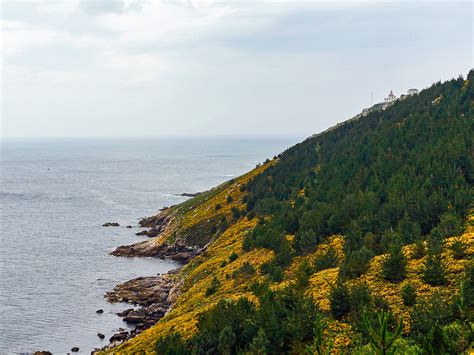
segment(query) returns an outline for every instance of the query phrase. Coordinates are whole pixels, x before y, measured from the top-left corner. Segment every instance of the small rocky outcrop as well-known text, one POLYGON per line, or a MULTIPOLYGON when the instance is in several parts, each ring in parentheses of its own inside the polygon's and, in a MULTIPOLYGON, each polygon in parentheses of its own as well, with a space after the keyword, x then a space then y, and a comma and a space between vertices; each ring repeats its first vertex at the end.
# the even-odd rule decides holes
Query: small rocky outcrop
POLYGON ((127 331, 123 331, 113 335, 109 340, 112 346, 115 346, 119 344, 128 339, 129 334, 127 331))
POLYGON ((120 224, 116 222, 107 222, 101 225, 104 227, 116 227, 120 226, 120 224))
POLYGON ((100 339, 104 339, 105 337, 105 335, 101 333, 98 333, 97 335, 100 339))
POLYGON ((170 245, 164 242, 153 241, 147 241, 130 245, 120 246, 113 251, 111 255, 117 256, 132 257, 139 256, 158 257, 164 259, 170 259, 185 264, 191 259, 198 255, 202 252, 202 249, 195 247, 191 247, 181 244, 170 245))
POLYGON ((97 312, 95 313, 99 314, 103 314, 104 313, 103 309, 99 309, 95 311, 97 312))
POLYGON ((184 193, 177 194, 177 196, 190 197, 196 197, 202 194, 203 194, 203 192, 189 193, 184 192, 184 193))
POLYGON ((79 352, 80 348, 79 350, 79 347, 72 347, 71 350, 73 352, 79 352))
POLYGON ((52 355, 52 353, 48 351, 37 351, 32 354, 34 355, 52 355))
POLYGON ((161 230, 152 228, 153 229, 147 230, 143 230, 136 233, 135 234, 135 235, 140 236, 147 236, 151 238, 158 236, 161 232, 161 230))
POLYGON ((129 332, 121 330, 110 339, 111 343, 115 343, 122 342, 140 333, 144 330, 152 326, 168 312, 176 300, 179 293, 179 287, 181 283, 177 281, 177 275, 178 269, 162 275, 147 277, 140 277, 126 282, 115 287, 113 291, 107 292, 105 296, 109 302, 126 302, 140 306, 139 308, 130 308, 118 313, 118 316, 122 317, 124 322, 134 326, 134 329, 129 332))

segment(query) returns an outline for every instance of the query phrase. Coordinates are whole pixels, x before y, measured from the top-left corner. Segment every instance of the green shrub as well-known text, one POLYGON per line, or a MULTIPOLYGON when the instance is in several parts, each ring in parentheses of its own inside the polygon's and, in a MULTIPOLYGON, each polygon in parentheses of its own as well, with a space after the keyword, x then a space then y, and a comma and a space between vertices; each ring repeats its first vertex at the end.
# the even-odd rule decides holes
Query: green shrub
POLYGON ((211 282, 210 286, 206 289, 206 296, 209 296, 215 293, 219 287, 220 285, 220 281, 215 277, 214 277, 211 282))
POLYGON ((229 195, 228 195, 226 199, 227 203, 231 203, 233 201, 233 197, 229 195))
POLYGON ((231 209, 232 216, 234 220, 236 220, 240 218, 241 216, 241 212, 237 207, 233 206, 231 209))
POLYGON ((420 259, 424 257, 426 253, 426 251, 423 239, 420 238, 416 241, 412 256, 415 259, 420 259))
POLYGON ((255 269, 253 265, 246 261, 241 265, 239 269, 235 270, 232 275, 232 276, 234 279, 239 277, 248 278, 252 277, 255 273, 255 269))
POLYGON ((457 260, 465 257, 467 248, 468 248, 467 243, 463 242, 461 238, 455 238, 453 242, 450 247, 451 250, 453 254, 453 258, 457 260))
POLYGON ((413 306, 416 302, 417 295, 416 294, 416 289, 410 284, 405 284, 402 290, 402 297, 404 305, 409 306, 413 306))
POLYGON ((332 246, 329 246, 327 250, 326 250, 315 258, 313 262, 314 271, 316 272, 327 269, 335 267, 338 265, 338 260, 337 256, 336 251, 332 246))
POLYGON ((446 282, 445 272, 445 268, 440 254, 432 254, 427 256, 424 266, 422 277, 423 281, 428 284, 434 286, 444 285, 446 282))
POLYGON ((313 337, 313 345, 308 345, 306 349, 308 354, 323 355, 327 355, 331 354, 331 352, 333 345, 333 341, 329 339, 322 334, 327 327, 327 320, 326 322, 319 313, 316 317, 314 324, 313 337))
POLYGON ((391 246, 390 253, 383 259, 382 266, 382 277, 386 280, 393 282, 399 282, 406 277, 406 271, 407 261, 400 244, 396 244, 391 246))
POLYGON ((424 263, 422 277, 423 281, 433 286, 443 285, 446 283, 445 272, 445 267, 441 256, 443 245, 442 240, 439 233, 439 231, 436 227, 431 233, 428 245, 428 254, 426 259, 424 263))
POLYGON ((360 314, 364 308, 367 308, 371 303, 371 293, 370 289, 367 284, 368 283, 362 282, 358 282, 351 287, 350 290, 349 302, 351 311, 360 314))
POLYGON ((451 212, 447 212, 440 216, 440 221, 437 226, 441 233, 442 237, 455 236, 460 235, 463 231, 463 220, 456 215, 455 213, 451 212))
POLYGON ((296 273, 296 287, 299 288, 304 288, 308 286, 309 282, 309 280, 313 272, 313 270, 309 262, 305 259, 300 264, 296 273))
POLYGON ((373 255, 371 251, 364 247, 351 253, 346 257, 339 270, 339 275, 343 280, 355 278, 360 276, 366 272, 368 268, 368 264, 372 256, 373 255))
POLYGON ((383 355, 392 353, 391 349, 394 347, 394 342, 400 335, 402 331, 403 327, 403 322, 401 318, 393 334, 388 330, 389 313, 382 311, 377 315, 378 323, 375 328, 373 326, 369 318, 365 312, 363 318, 365 327, 370 341, 370 345, 373 351, 377 354, 383 355))
POLYGON ((222 208, 221 204, 216 204, 215 206, 215 210, 220 210, 222 208))
POLYGON ((350 311, 350 299, 348 289, 343 283, 339 282, 334 286, 332 287, 329 295, 331 314, 336 319, 340 319, 350 311))
POLYGON ((237 255, 234 251, 229 257, 229 262, 233 262, 233 261, 237 260, 238 256, 238 253, 237 255))
POLYGON ((170 334, 165 336, 158 339, 155 347, 157 354, 170 355, 184 355, 191 354, 191 351, 188 350, 186 344, 183 340, 180 333, 170 334))

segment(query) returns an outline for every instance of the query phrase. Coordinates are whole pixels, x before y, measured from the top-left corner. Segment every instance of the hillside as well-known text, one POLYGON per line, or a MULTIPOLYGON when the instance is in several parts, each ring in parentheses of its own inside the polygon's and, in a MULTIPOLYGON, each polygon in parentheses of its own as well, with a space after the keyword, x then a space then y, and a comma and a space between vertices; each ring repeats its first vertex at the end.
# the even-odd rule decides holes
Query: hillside
POLYGON ((173 291, 166 294, 171 310, 153 326, 121 345, 107 351, 114 353, 149 353, 168 354, 245 352, 255 354, 277 353, 376 352, 374 342, 378 316, 388 315, 388 334, 396 335, 399 320, 401 333, 391 347, 399 353, 459 353, 472 348, 474 283, 474 216, 472 212, 474 111, 474 71, 464 78, 436 84, 417 95, 396 103, 385 111, 372 113, 310 138, 239 178, 232 180, 142 222, 154 238, 132 246, 119 247, 113 254, 119 256, 153 256, 168 257, 186 264, 173 276, 173 291))

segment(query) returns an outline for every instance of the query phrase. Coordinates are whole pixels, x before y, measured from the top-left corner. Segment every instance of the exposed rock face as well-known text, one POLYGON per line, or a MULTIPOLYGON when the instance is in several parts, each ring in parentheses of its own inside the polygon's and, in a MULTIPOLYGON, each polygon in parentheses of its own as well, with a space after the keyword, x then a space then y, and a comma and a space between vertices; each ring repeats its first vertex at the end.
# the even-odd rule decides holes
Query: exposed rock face
POLYGON ((143 230, 135 234, 137 235, 144 235, 150 237, 155 237, 162 233, 166 229, 169 224, 171 220, 170 216, 158 214, 158 215, 142 219, 139 223, 139 226, 143 228, 149 228, 149 230, 143 230))
POLYGON ((203 192, 189 193, 185 193, 187 192, 183 193, 177 194, 177 196, 190 197, 195 197, 200 195, 204 193, 203 192))
POLYGON ((141 256, 167 258, 185 264, 191 259, 199 254, 203 250, 201 249, 191 247, 177 243, 173 245, 170 245, 164 242, 160 242, 155 240, 152 240, 134 244, 133 245, 121 246, 115 249, 110 255, 130 257, 141 256))
POLYGON ((166 274, 148 277, 140 277, 126 282, 115 287, 113 291, 107 292, 106 297, 109 302, 126 302, 141 306, 140 308, 136 309, 131 308, 117 314, 127 323, 136 326, 131 332, 121 331, 113 336, 110 340, 112 346, 114 346, 132 337, 146 329, 152 326, 168 312, 176 300, 179 294, 180 282, 176 282, 176 274, 178 270, 173 270, 166 274))
POLYGON ((174 274, 162 274, 164 275, 145 277, 141 277, 130 280, 122 284, 118 285, 111 291, 106 293, 106 297, 109 302, 126 302, 142 306, 146 306, 158 302, 164 302, 167 300, 168 294, 174 283, 174 274))
POLYGON ((105 223, 101 226, 106 227, 116 227, 120 226, 119 223, 113 222, 109 222, 105 223))
POLYGON ((114 346, 118 345, 124 341, 128 338, 129 334, 127 331, 123 331, 113 335, 109 340, 112 346, 114 346))
POLYGON ((161 231, 158 229, 153 228, 149 230, 143 230, 136 233, 135 234, 135 235, 140 236, 147 236, 153 238, 151 237, 155 237, 159 235, 161 231))
MULTIPOLYGON (((152 326, 168 312, 176 301, 180 293, 182 282, 177 274, 178 269, 159 276, 141 277, 131 280, 117 286, 105 296, 109 302, 126 302, 139 306, 139 309, 131 308, 117 314, 129 325, 133 325, 134 329, 129 332, 120 329, 110 340, 110 344, 105 348, 111 348, 133 337, 144 330, 152 326)), ((121 246, 115 249, 111 254, 115 256, 136 257, 156 257, 170 259, 185 264, 191 259, 198 255, 205 249, 206 245, 198 246, 188 243, 186 238, 178 238, 169 243, 165 239, 174 232, 177 225, 176 213, 167 211, 163 212, 154 216, 142 219, 139 223, 139 227, 148 228, 135 234, 152 237, 151 239, 131 245, 121 246)))

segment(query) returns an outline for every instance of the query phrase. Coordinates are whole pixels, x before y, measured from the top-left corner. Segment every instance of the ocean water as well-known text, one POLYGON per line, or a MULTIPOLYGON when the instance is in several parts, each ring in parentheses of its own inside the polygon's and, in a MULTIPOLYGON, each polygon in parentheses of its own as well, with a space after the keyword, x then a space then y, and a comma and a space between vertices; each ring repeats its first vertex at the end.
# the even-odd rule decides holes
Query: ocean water
POLYGON ((136 237, 138 219, 157 213, 159 209, 185 200, 179 193, 205 190, 253 168, 257 163, 282 151, 300 139, 294 138, 177 138, 157 139, 74 139, 2 140, 0 170, 0 354, 47 350, 63 355, 76 345, 82 353, 88 353, 95 348, 108 344, 108 338, 120 327, 127 328, 116 313, 130 306, 123 304, 110 305, 102 295, 119 283, 138 276, 147 276, 165 272, 176 267, 175 263, 152 258, 117 258, 107 254, 117 246, 137 242, 147 237, 136 237), (118 222, 122 226, 105 228, 101 226, 105 222, 118 222), (97 332, 107 335, 103 341, 97 337, 97 332), (96 309, 104 309, 104 314, 96 314, 96 309), (131 230, 124 227, 129 224, 135 226, 131 230))

